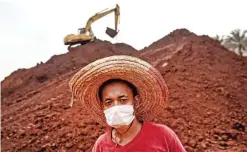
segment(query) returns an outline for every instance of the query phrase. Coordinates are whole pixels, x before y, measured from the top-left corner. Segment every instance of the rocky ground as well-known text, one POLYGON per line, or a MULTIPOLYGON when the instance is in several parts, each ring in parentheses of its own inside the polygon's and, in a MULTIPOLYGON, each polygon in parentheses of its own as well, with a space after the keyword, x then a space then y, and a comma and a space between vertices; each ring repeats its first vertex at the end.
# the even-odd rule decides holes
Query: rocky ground
POLYGON ((2 125, 1 131, 2 151, 38 151, 42 152, 47 151, 90 151, 97 137, 104 133, 104 126, 100 126, 97 122, 93 121, 88 113, 79 102, 75 101, 72 109, 68 106, 71 99, 71 94, 68 87, 68 82, 72 75, 85 65, 97 59, 116 54, 125 54, 139 57, 151 63, 160 71, 168 85, 169 91, 169 104, 162 114, 154 120, 155 122, 165 124, 173 129, 178 135, 188 152, 247 152, 247 57, 241 57, 227 50, 216 41, 206 36, 198 36, 185 29, 178 29, 147 47, 137 52, 133 47, 125 44, 112 44, 106 41, 99 41, 71 49, 68 53, 55 56, 45 63, 40 63, 30 69, 20 69, 14 72, 2 82, 2 98, 1 107, 2 117, 1 121, 2 125))

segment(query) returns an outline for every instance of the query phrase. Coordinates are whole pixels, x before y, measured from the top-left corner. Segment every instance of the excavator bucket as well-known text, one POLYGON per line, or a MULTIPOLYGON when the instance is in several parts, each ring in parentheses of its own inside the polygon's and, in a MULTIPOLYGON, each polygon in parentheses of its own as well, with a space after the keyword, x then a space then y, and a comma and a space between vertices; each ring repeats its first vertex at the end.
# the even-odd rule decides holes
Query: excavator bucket
POLYGON ((117 31, 108 27, 107 26, 106 33, 106 34, 110 36, 112 38, 113 38, 119 33, 117 31))

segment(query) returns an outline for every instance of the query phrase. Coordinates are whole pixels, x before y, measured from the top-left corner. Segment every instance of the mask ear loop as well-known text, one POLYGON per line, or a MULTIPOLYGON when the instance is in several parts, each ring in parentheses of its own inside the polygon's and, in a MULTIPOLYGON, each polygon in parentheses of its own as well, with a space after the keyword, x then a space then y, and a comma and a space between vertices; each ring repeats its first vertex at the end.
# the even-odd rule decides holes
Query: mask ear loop
POLYGON ((74 102, 74 96, 72 92, 71 102, 70 100, 69 106, 72 107, 74 102))
POLYGON ((141 97, 139 96, 139 92, 134 98, 134 113, 133 113, 137 120, 139 121, 143 121, 143 117, 142 119, 141 117, 137 115, 137 112, 140 107, 141 97))
MULTIPOLYGON (((107 123, 105 115, 104 115, 103 119, 102 117, 103 120, 101 124, 102 125, 106 127, 107 129, 111 128, 107 123)), ((100 103, 99 102, 102 112, 103 110, 104 111, 103 102, 104 101, 101 101, 98 93, 96 95, 98 100, 100 103)), ((104 113, 104 112, 103 112, 103 113, 104 113)))
POLYGON ((134 104, 133 109, 134 107, 133 115, 136 116, 135 114, 136 112, 135 113, 136 109, 135 106, 136 108, 135 104, 135 100, 134 102, 134 104))
POLYGON ((134 98, 134 104, 133 102, 134 107, 133 105, 134 109, 133 115, 137 116, 135 115, 136 113, 137 108, 138 110, 138 104, 140 104, 136 102, 139 102, 138 98, 139 98, 137 94, 134 98), (136 100, 136 98, 137 98, 137 99, 136 100))

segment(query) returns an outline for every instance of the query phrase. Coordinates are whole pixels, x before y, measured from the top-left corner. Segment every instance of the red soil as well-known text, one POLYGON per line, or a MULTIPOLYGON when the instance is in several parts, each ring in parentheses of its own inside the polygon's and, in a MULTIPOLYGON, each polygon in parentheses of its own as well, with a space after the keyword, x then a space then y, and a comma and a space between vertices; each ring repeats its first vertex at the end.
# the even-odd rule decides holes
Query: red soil
POLYGON ((169 105, 164 111, 163 115, 155 119, 154 122, 165 124, 173 129, 178 135, 187 150, 192 152, 203 151, 227 151, 244 152, 247 148, 247 58, 238 56, 233 53, 228 51, 216 41, 206 36, 198 36, 185 29, 180 29, 173 32, 142 50, 138 52, 132 47, 125 44, 111 44, 110 42, 100 41, 82 46, 77 47, 65 54, 54 56, 48 61, 29 69, 24 69, 18 70, 13 73, 2 82, 2 98, 1 107, 2 117, 1 121, 2 125, 1 135, 3 151, 63 151, 90 151, 95 141, 104 131, 104 127, 90 119, 89 113, 81 106, 79 102, 75 102, 72 108, 68 107, 71 97, 68 86, 68 82, 72 75, 82 67, 91 62, 97 59, 116 54, 124 54, 137 56, 153 64, 162 74, 169 88, 169 105))

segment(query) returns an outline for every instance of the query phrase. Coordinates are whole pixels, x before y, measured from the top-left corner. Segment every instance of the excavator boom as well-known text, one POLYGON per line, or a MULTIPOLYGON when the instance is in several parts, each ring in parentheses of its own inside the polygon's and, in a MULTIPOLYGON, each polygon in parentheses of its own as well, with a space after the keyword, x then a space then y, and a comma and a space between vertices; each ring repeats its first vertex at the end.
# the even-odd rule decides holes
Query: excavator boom
POLYGON ((114 30, 109 28, 108 27, 106 33, 112 38, 116 36, 118 32, 118 27, 120 12, 120 8, 118 4, 117 4, 115 8, 111 9, 109 9, 102 11, 98 13, 97 13, 88 19, 87 23, 85 27, 86 28, 78 29, 80 34, 76 35, 72 34, 67 35, 64 39, 64 44, 66 45, 70 45, 69 47, 70 49, 71 45, 80 44, 82 45, 87 43, 90 42, 95 41, 96 38, 93 33, 91 27, 92 23, 101 18, 113 12, 114 12, 115 16, 114 15, 115 23, 115 28, 114 30))
POLYGON ((118 22, 119 22, 120 10, 118 3, 114 9, 112 9, 98 13, 97 13, 93 16, 88 19, 85 29, 85 32, 89 32, 91 29, 91 24, 95 21, 113 12, 115 13, 115 30, 117 30, 118 22))

